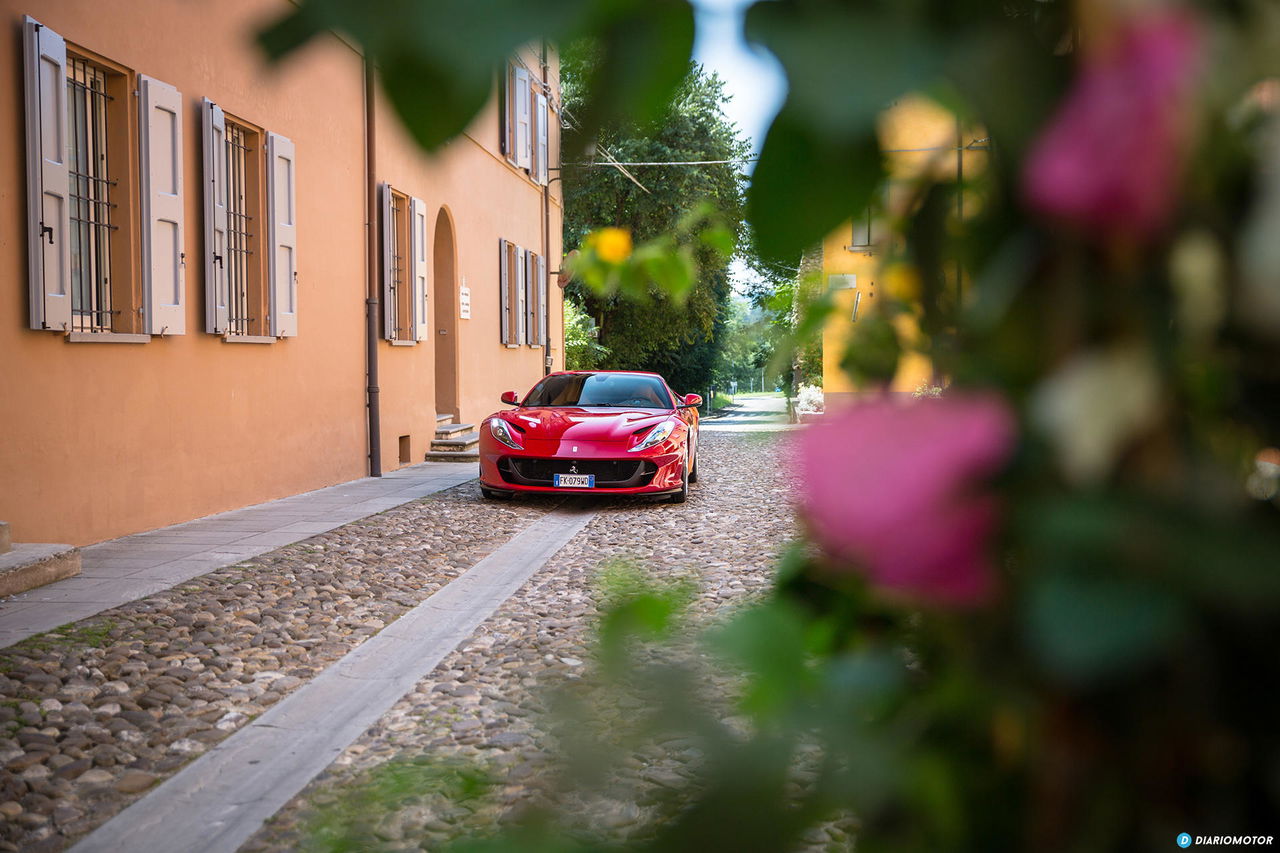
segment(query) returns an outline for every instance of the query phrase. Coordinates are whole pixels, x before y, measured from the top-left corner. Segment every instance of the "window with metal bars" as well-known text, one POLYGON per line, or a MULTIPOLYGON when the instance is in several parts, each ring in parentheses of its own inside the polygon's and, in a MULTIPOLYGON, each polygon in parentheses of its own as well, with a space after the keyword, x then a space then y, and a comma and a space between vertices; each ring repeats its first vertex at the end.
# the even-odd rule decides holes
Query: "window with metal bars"
POLYGON ((115 123, 113 99, 108 92, 108 71, 75 55, 67 55, 67 75, 70 281, 73 331, 108 332, 113 330, 112 253, 117 226, 113 221, 116 207, 113 198, 117 182, 111 178, 108 146, 109 122, 115 123))
POLYGON ((412 321, 412 289, 409 279, 408 267, 409 257, 409 223, 408 196, 392 190, 390 207, 391 217, 390 234, 391 238, 390 257, 391 266, 389 311, 388 315, 393 332, 389 337, 395 340, 412 340, 410 325, 412 321))
POLYGON ((228 288, 228 333, 234 335, 252 335, 258 330, 261 301, 258 285, 260 278, 255 249, 260 218, 259 213, 256 159, 258 135, 240 124, 227 119, 225 136, 227 233, 226 264, 228 288))

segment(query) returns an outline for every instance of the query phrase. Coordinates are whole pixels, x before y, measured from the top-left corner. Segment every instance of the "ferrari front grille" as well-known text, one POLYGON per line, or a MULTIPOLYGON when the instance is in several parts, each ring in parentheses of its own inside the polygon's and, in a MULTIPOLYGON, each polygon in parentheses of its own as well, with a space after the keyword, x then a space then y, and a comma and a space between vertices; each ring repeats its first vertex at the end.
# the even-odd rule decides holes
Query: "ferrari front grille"
POLYGON ((579 460, 567 459, 506 457, 499 462, 499 470, 506 481, 521 485, 549 486, 553 484, 555 474, 594 474, 596 488, 631 488, 649 485, 657 471, 657 466, 649 460, 579 460))

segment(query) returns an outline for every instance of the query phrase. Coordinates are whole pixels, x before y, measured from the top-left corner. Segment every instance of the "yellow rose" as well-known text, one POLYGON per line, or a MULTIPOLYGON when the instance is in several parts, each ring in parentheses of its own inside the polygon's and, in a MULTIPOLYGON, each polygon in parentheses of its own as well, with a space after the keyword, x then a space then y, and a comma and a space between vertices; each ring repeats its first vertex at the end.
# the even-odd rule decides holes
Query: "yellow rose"
POLYGON ((597 256, 603 261, 614 264, 623 262, 630 256, 633 247, 630 233, 625 229, 614 227, 605 227, 593 232, 588 239, 588 243, 594 250, 597 256))
POLYGON ((919 273, 914 265, 903 262, 894 262, 885 267, 881 274, 881 280, 889 296, 894 299, 903 302, 913 302, 919 299, 921 291, 921 282, 919 273))

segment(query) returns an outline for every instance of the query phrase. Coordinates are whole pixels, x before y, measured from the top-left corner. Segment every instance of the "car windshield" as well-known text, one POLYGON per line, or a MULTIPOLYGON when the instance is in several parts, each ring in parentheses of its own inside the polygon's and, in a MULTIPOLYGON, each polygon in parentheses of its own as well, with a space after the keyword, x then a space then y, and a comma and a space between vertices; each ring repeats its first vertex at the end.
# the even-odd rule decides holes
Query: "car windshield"
POLYGON ((663 382, 658 377, 630 374, 583 374, 552 375, 544 378, 530 393, 522 405, 528 407, 566 407, 570 406, 669 409, 673 408, 670 396, 663 382))

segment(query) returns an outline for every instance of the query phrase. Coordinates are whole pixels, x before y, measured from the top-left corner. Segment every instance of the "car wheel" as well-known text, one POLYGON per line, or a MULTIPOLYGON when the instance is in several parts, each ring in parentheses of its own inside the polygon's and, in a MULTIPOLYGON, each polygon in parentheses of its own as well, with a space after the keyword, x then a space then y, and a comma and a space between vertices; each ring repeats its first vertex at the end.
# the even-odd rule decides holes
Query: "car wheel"
POLYGON ((669 502, 675 504, 680 504, 686 502, 689 493, 690 473, 687 465, 682 475, 681 487, 680 491, 671 494, 669 498, 669 502))
POLYGON ((698 461, 695 453, 688 478, 689 483, 696 483, 698 480, 698 461))
POLYGON ((512 493, 496 491, 481 485, 480 490, 483 497, 488 500, 508 500, 512 498, 512 493))

